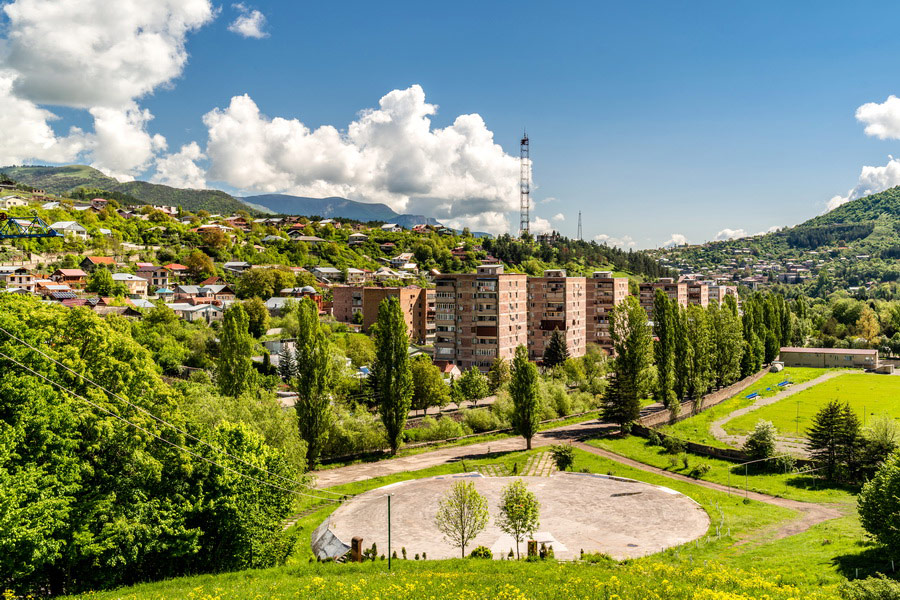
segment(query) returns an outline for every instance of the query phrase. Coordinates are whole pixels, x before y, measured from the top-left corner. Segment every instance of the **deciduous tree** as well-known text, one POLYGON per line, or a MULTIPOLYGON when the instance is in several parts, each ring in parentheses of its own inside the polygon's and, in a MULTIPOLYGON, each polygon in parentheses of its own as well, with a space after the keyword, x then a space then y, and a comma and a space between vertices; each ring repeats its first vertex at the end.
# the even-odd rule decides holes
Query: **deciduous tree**
POLYGON ((488 502, 476 489, 472 482, 464 481, 458 481, 440 501, 438 511, 435 517, 435 524, 451 545, 461 549, 461 558, 465 558, 465 549, 469 542, 485 529, 489 519, 488 502))
POLYGON ((227 396, 237 397, 252 387, 255 377, 255 372, 252 362, 252 352, 254 345, 254 341, 248 330, 248 317, 241 304, 236 303, 225 310, 220 341, 220 350, 217 368, 216 378, 220 391, 227 396))
POLYGON ((414 410, 421 410, 425 412, 429 407, 434 406, 445 407, 450 401, 450 395, 449 386, 444 383, 440 369, 432 363, 431 359, 426 355, 419 355, 412 360, 410 366, 413 384, 413 395, 411 407, 414 410))
POLYGON ((320 324, 317 305, 310 299, 305 297, 298 305, 298 334, 296 338, 294 357, 295 375, 291 380, 293 389, 298 393, 296 408, 300 432, 307 445, 307 464, 311 469, 317 465, 323 447, 327 440, 328 430, 333 418, 330 389, 333 375, 331 353, 328 342, 320 324))
POLYGON ((652 361, 652 341, 646 313, 634 296, 628 296, 623 303, 616 306, 611 312, 610 325, 611 334, 616 356, 614 360, 614 374, 611 385, 607 389, 603 416, 627 429, 628 425, 640 416, 640 401, 647 396, 653 384, 652 361))
POLYGON ((521 479, 516 479, 503 489, 500 502, 500 513, 496 523, 500 529, 514 538, 516 543, 516 556, 520 557, 519 548, 520 542, 533 535, 540 524, 539 514, 540 510, 540 504, 533 492, 529 491, 521 479))

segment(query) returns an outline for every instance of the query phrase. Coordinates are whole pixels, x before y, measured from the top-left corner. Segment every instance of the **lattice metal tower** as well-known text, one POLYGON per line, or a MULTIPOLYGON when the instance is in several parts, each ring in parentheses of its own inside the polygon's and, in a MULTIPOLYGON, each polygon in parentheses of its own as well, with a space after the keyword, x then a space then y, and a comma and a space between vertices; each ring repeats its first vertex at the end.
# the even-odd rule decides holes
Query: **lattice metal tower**
POLYGON ((526 133, 523 132, 523 137, 520 144, 520 235, 529 232, 530 214, 530 192, 531 166, 529 154, 529 139, 526 133))
POLYGON ((581 211, 579 211, 578 216, 577 238, 579 241, 583 241, 582 230, 582 216, 581 211))

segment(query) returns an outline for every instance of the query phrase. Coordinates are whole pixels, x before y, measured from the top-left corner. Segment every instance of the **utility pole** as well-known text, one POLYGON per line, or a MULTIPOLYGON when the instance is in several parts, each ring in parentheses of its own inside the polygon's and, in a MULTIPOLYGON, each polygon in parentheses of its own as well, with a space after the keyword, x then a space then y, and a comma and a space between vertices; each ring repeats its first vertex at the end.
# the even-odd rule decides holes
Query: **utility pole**
POLYGON ((520 143, 520 236, 530 231, 530 191, 531 167, 529 149, 529 139, 526 132, 523 132, 523 136, 520 143))
POLYGON ((388 569, 391 570, 391 558, 392 554, 391 541, 391 500, 392 494, 387 494, 388 508, 387 514, 388 518, 387 520, 388 530, 388 569))

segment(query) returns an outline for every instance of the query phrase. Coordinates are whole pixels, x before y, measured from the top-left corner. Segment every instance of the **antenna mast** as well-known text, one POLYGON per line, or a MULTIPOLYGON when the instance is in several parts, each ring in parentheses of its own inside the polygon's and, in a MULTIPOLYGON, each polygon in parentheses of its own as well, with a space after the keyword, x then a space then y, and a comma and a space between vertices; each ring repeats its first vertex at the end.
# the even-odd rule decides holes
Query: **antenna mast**
POLYGON ((520 236, 530 231, 530 192, 531 166, 529 154, 529 139, 526 132, 523 132, 523 137, 520 143, 520 236))
POLYGON ((582 228, 582 214, 579 210, 578 217, 577 237, 579 241, 583 241, 582 228))

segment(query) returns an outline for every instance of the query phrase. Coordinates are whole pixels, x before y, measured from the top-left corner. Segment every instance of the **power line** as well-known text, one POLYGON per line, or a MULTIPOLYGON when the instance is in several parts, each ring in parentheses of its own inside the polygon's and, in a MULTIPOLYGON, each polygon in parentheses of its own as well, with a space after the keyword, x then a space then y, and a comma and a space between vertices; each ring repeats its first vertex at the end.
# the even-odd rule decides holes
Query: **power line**
POLYGON ((85 398, 43 375, 4 353, 0 350, 0 356, 10 361, 39 378, 108 415, 122 421, 154 438, 210 464, 237 475, 282 491, 321 500, 336 502, 341 501, 330 498, 323 498, 283 487, 246 474, 212 460, 162 437, 135 423, 85 398))
MULTIPOLYGON (((133 403, 74 370, 13 334, 1 326, 0 331, 46 358, 50 361, 98 388, 129 406, 148 416, 155 421, 179 433, 219 454, 227 456, 232 459, 256 470, 289 483, 293 485, 306 488, 321 493, 342 497, 344 495, 328 490, 318 489, 304 483, 277 474, 255 465, 222 449, 216 447, 171 423, 157 416, 140 406, 133 403)), ((48 379, 46 379, 55 385, 60 385, 48 379)), ((24 368, 29 368, 16 362, 24 368)), ((75 393, 68 390, 71 394, 75 393)))

